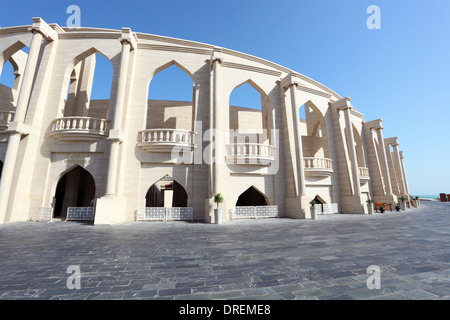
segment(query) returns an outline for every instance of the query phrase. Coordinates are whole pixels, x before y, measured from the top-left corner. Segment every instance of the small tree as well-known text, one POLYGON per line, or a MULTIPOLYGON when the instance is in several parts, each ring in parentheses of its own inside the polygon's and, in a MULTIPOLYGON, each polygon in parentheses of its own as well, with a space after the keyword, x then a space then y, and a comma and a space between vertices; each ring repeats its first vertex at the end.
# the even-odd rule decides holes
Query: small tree
POLYGON ((316 203, 316 202, 314 199, 309 202, 312 207, 315 207, 316 203))
POLYGON ((217 209, 219 209, 219 203, 223 203, 224 199, 222 195, 220 194, 222 193, 217 193, 219 194, 214 195, 214 202, 217 203, 217 209))

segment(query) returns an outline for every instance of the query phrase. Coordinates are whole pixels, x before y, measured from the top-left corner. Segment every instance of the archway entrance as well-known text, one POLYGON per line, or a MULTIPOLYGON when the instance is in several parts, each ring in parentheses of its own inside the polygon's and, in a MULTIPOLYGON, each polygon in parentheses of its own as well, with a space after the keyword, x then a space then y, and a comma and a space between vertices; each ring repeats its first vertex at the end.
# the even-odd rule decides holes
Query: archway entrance
POLYGON ((188 198, 186 190, 176 181, 168 175, 167 175, 152 185, 149 189, 146 195, 146 207, 187 207, 187 202, 188 198))
POLYGON ((176 181, 167 174, 166 176, 154 183, 149 189, 146 195, 146 207, 138 212, 137 220, 142 221, 149 221, 153 220, 157 221, 176 220, 193 220, 193 208, 187 207, 188 203, 188 196, 186 190, 176 181))
POLYGON ((236 206, 265 206, 269 205, 269 203, 264 195, 255 188, 252 186, 240 195, 237 201, 236 206))
POLYGON ((239 196, 234 209, 232 217, 234 219, 250 219, 278 217, 278 208, 275 204, 271 206, 266 196, 261 192, 253 186, 251 186, 239 196))
POLYGON ((65 219, 67 214, 67 208, 72 207, 88 207, 93 206, 93 202, 95 198, 95 183, 94 179, 90 173, 80 166, 76 166, 62 177, 58 183, 55 194, 55 198, 54 217, 57 218, 65 219))

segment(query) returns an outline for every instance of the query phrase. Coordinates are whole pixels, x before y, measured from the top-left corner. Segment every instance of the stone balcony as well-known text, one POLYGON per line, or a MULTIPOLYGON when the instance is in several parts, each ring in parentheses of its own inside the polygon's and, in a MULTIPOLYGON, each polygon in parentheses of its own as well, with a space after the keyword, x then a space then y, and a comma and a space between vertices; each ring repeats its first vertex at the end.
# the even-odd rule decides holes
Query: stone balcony
POLYGON ((8 125, 13 119, 15 113, 14 111, 10 111, 0 110, 0 130, 6 130, 8 126, 8 125))
POLYGON ((53 126, 51 130, 50 135, 54 138, 61 141, 97 141, 108 136, 107 127, 108 120, 104 119, 88 117, 82 117, 74 116, 72 117, 66 117, 55 119, 53 122, 53 126))
POLYGON ((327 158, 305 157, 304 158, 304 165, 305 175, 308 176, 314 176, 325 177, 330 176, 333 172, 332 160, 327 158))
POLYGON ((363 184, 370 180, 369 169, 365 167, 360 167, 358 168, 359 172, 359 175, 360 183, 363 184))
POLYGON ((175 148, 179 148, 185 151, 192 151, 195 147, 194 141, 195 133, 188 130, 178 129, 147 129, 139 132, 141 137, 141 141, 137 145, 148 152, 152 152, 171 153, 175 148))
POLYGON ((276 161, 276 148, 273 146, 268 144, 252 143, 236 143, 227 145, 227 154, 226 158, 228 163, 240 164, 247 165, 269 165, 276 161))

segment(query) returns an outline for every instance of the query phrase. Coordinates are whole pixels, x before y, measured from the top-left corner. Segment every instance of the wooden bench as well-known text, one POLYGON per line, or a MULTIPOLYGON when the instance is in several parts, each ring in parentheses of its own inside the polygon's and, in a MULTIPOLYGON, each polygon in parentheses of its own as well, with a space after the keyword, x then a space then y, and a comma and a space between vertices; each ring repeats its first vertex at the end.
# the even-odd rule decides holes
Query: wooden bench
POLYGON ((389 209, 392 213, 392 204, 384 203, 375 203, 375 209, 377 213, 381 205, 384 209, 387 210, 389 209))

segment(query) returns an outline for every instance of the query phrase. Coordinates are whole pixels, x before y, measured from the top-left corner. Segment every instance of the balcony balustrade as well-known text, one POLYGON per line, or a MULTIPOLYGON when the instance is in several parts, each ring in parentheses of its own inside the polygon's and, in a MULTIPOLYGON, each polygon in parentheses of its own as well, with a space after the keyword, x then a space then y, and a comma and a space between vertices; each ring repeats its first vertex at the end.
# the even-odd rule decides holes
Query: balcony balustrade
POLYGON ((97 141, 106 137, 107 137, 107 125, 108 121, 104 119, 88 117, 81 117, 75 116, 73 117, 66 117, 55 119, 53 122, 53 126, 51 130, 50 135, 56 139, 63 141, 97 141))
POLYGON ((305 175, 310 176, 330 176, 333 172, 332 160, 327 158, 308 157, 304 157, 304 165, 305 175))
POLYGON ((179 148, 185 151, 185 150, 192 151, 195 147, 194 141, 195 133, 187 130, 179 129, 149 129, 140 131, 141 141, 137 143, 139 147, 149 152, 164 152, 168 153, 172 152, 175 148, 179 148))
POLYGON ((252 143, 236 143, 227 145, 227 162, 236 164, 255 165, 269 165, 276 161, 276 148, 273 146, 268 144, 252 143))
POLYGON ((361 184, 366 183, 369 179, 370 181, 369 169, 365 167, 359 167, 359 177, 361 184))

